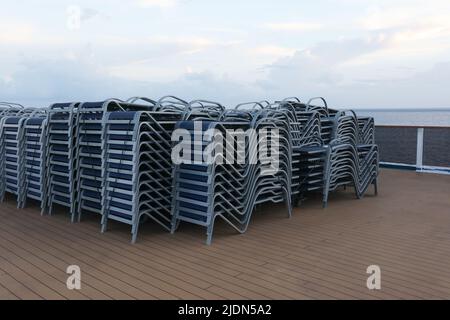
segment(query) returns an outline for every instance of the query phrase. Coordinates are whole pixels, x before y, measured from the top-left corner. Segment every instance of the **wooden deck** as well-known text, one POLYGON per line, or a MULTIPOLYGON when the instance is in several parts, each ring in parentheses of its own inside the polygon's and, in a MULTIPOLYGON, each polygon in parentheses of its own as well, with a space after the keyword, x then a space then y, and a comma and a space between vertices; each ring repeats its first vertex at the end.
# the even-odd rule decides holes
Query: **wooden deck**
POLYGON ((356 200, 349 190, 332 194, 328 209, 322 209, 320 199, 310 199, 294 210, 293 218, 287 220, 285 207, 276 205, 265 206, 257 211, 246 234, 239 235, 222 223, 217 224, 212 246, 205 246, 205 229, 183 224, 175 235, 170 235, 149 223, 141 227, 137 245, 130 245, 130 229, 124 225, 111 223, 107 234, 101 234, 98 216, 87 217, 80 224, 70 224, 68 216, 59 211, 53 216, 41 216, 36 205, 20 211, 15 208, 15 201, 10 198, 0 208, 0 299, 280 299, 416 299, 450 299, 450 176, 434 175, 383 169, 380 179, 379 197, 372 196, 372 190, 363 200, 356 200), (77 292, 66 289, 67 265, 80 265, 82 288, 77 292), (376 264, 381 268, 381 291, 371 291, 366 288, 367 266, 376 264))

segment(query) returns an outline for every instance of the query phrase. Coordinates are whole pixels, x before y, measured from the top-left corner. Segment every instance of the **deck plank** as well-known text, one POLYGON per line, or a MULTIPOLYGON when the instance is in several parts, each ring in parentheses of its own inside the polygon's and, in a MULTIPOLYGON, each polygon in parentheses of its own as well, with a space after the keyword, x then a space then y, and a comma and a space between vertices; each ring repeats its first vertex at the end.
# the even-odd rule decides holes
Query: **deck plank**
POLYGON ((94 215, 83 216, 83 222, 71 225, 64 209, 55 210, 55 216, 40 216, 38 207, 31 202, 27 209, 18 210, 11 196, 0 208, 0 299, 409 299, 450 299, 450 210, 450 176, 428 174, 382 169, 378 197, 371 195, 371 190, 362 200, 355 200, 351 188, 331 194, 328 209, 322 209, 320 199, 312 197, 293 210, 293 218, 287 219, 284 205, 265 205, 258 208, 246 235, 238 235, 223 223, 217 223, 212 246, 204 245, 205 229, 183 223, 174 235, 170 235, 150 223, 141 227, 137 245, 130 245, 130 230, 127 226, 112 222, 104 235, 99 232, 99 217, 94 215), (80 291, 68 290, 65 284, 67 278, 66 267, 72 264, 80 265, 82 272, 82 287, 80 291), (382 290, 368 290, 366 268, 373 264, 380 265, 382 272, 382 290))

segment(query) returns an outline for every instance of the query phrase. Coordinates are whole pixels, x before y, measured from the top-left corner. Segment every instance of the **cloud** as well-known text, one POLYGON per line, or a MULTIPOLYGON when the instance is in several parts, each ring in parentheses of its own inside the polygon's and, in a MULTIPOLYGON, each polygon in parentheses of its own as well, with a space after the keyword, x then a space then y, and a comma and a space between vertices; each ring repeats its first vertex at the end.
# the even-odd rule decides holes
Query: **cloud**
POLYGON ((81 11, 81 21, 83 21, 84 22, 94 18, 98 17, 102 15, 101 12, 95 9, 91 8, 82 8, 81 11))
POLYGON ((113 47, 115 47, 120 56, 116 55, 119 59, 113 60, 127 61, 130 56, 139 56, 139 59, 132 59, 138 61, 159 57, 163 58, 169 56, 183 54, 188 55, 198 53, 211 48, 224 48, 240 44, 241 40, 224 41, 209 37, 195 36, 160 35, 151 35, 153 36, 137 37, 102 36, 95 40, 95 44, 100 47, 109 50, 113 47))
POLYGON ((185 54, 191 54, 199 52, 205 49, 214 46, 221 45, 225 45, 228 43, 222 43, 218 41, 212 39, 201 37, 178 37, 160 36, 152 37, 148 39, 144 39, 144 44, 147 43, 154 45, 169 46, 176 47, 180 53, 185 54))
POLYGON ((345 86, 337 88, 336 92, 332 93, 342 104, 346 103, 350 103, 352 107, 408 107, 419 108, 442 107, 448 107, 450 104, 450 92, 442 83, 450 83, 450 61, 436 63, 427 70, 415 73, 410 76, 402 78, 389 80, 383 79, 375 80, 369 83, 354 83, 350 86, 345 86))
POLYGON ((383 68, 383 61, 373 67, 369 65, 366 69, 359 66, 353 66, 351 62, 356 61, 367 55, 374 55, 390 47, 390 37, 371 37, 340 40, 320 43, 308 49, 300 51, 289 57, 280 58, 275 62, 265 67, 266 73, 265 78, 255 81, 255 85, 262 89, 268 97, 281 97, 293 95, 302 97, 306 99, 312 96, 326 96, 332 106, 341 107, 415 107, 446 106, 450 105, 450 92, 441 84, 450 83, 450 62, 435 63, 429 68, 423 71, 415 71, 409 67, 398 68, 385 67, 390 71, 386 74, 383 68), (395 69, 394 77, 391 69, 395 69))
MULTIPOLYGON (((171 94, 190 100, 201 98, 218 101, 232 107, 239 102, 267 99, 274 100, 293 95, 301 97, 305 100, 312 96, 324 95, 333 107, 351 107, 355 108, 388 106, 411 107, 448 106, 450 102, 450 91, 443 84, 450 83, 450 62, 440 63, 425 71, 414 73, 410 76, 397 79, 382 79, 365 72, 348 75, 348 69, 336 67, 344 60, 351 59, 354 55, 340 53, 341 59, 332 59, 327 55, 320 55, 320 46, 299 52, 290 57, 286 57, 267 67, 267 76, 263 79, 252 82, 246 82, 241 79, 208 71, 203 72, 187 66, 177 76, 170 80, 160 80, 149 77, 145 80, 133 80, 117 75, 111 75, 103 67, 83 58, 69 59, 62 58, 52 59, 39 59, 27 58, 21 62, 21 68, 12 74, 0 76, 0 97, 4 100, 16 101, 31 106, 45 106, 58 101, 94 101, 113 97, 125 99, 131 96, 146 96, 156 99, 164 95, 171 94)), ((361 40, 360 44, 363 48, 358 52, 367 52, 367 45, 361 40)), ((334 46, 346 48, 348 43, 340 42, 334 46)))
POLYGON ((98 97, 108 95, 108 86, 113 93, 121 89, 112 90, 115 86, 111 80, 103 77, 96 66, 86 61, 81 62, 73 59, 35 59, 27 58, 21 61, 21 68, 11 75, 11 80, 9 86, 0 86, 0 96, 5 97, 10 100, 34 101, 37 104, 43 102, 47 103, 59 101, 59 100, 68 101, 86 98, 92 89, 92 95, 98 97), (102 84, 96 84, 99 80, 102 84))
MULTIPOLYGON (((230 63, 231 56, 239 47, 239 41, 219 41, 212 38, 189 36, 181 37, 155 36, 135 42, 128 39, 128 44, 114 47, 115 55, 114 59, 109 57, 107 61, 103 61, 106 70, 111 75, 131 80, 147 80, 150 78, 156 81, 170 81, 178 78, 188 66, 192 69, 201 72, 215 69, 217 73, 220 64, 230 63)), ((105 50, 105 55, 108 55, 109 48, 105 50)), ((222 70, 227 67, 223 66, 222 70)))
POLYGON ((333 73, 335 67, 341 64, 349 61, 362 55, 375 52, 385 47, 386 42, 386 38, 382 37, 370 37, 366 38, 345 39, 334 41, 321 42, 311 48, 295 52, 294 56, 282 58, 266 67, 273 70, 274 73, 281 72, 275 70, 283 70, 282 73, 292 73, 299 71, 307 71, 306 74, 310 75, 319 74, 323 72, 333 73))
MULTIPOLYGON (((446 14, 450 8, 449 0, 377 0, 375 7, 373 1, 349 0, 326 0, 311 4, 311 12, 304 13, 308 20, 299 19, 287 13, 272 21, 275 11, 267 15, 266 7, 247 3, 239 8, 239 13, 231 6, 213 7, 196 1, 180 0, 134 0, 135 7, 116 1, 110 6, 102 8, 101 3, 95 0, 88 5, 101 10, 85 9, 81 11, 82 28, 76 32, 69 32, 64 26, 64 9, 54 7, 25 11, 13 2, 6 4, 0 19, 0 99, 36 101, 45 104, 59 100, 88 99, 103 99, 112 95, 125 98, 131 95, 148 95, 153 98, 169 93, 179 95, 187 99, 203 97, 232 104, 241 100, 269 99, 274 100, 286 96, 298 95, 305 98, 317 95, 329 97, 331 105, 370 106, 426 106, 428 97, 430 105, 450 104, 448 89, 450 67, 448 63, 450 51, 450 21, 446 14), (323 3, 341 4, 332 10, 319 11, 323 3), (162 14, 154 14, 148 20, 148 14, 156 10, 162 14), (233 19, 222 19, 225 15, 233 19)), ((279 9, 295 12, 296 3, 292 2, 279 9)))
POLYGON ((144 7, 151 7, 168 8, 173 7, 177 4, 177 0, 138 0, 137 2, 139 6, 144 7))
POLYGON ((447 13, 450 9, 450 1, 435 0, 430 2, 421 0, 412 0, 410 1, 402 2, 382 3, 381 5, 368 8, 365 15, 355 20, 355 25, 361 28, 367 32, 383 32, 389 35, 391 39, 390 54, 397 52, 399 53, 418 54, 424 57, 432 53, 450 49, 450 21, 447 13))
POLYGON ((21 44, 33 42, 33 40, 36 35, 36 28, 31 24, 27 22, 0 19, 0 43, 4 45, 13 44, 21 44))
POLYGON ((228 105, 234 105, 241 101, 251 99, 256 96, 263 96, 259 89, 247 84, 239 82, 225 76, 219 76, 209 72, 195 72, 191 70, 183 70, 178 78, 166 81, 154 80, 150 77, 145 81, 127 79, 109 74, 101 67, 83 59, 29 59, 22 61, 22 69, 7 77, 0 77, 0 97, 4 100, 18 101, 28 106, 46 106, 57 101, 96 101, 113 97, 117 98, 126 99, 132 96, 147 96, 154 99, 170 94, 189 100, 202 98, 218 101, 228 105))
POLYGON ((355 24, 367 30, 386 30, 396 28, 402 28, 420 25, 431 25, 449 27, 450 25, 447 13, 450 8, 450 4, 447 0, 442 1, 438 0, 430 1, 413 0, 404 2, 391 2, 375 6, 368 7, 363 15, 355 19, 355 24))
POLYGON ((285 31, 298 32, 315 31, 320 29, 324 26, 323 25, 319 23, 311 23, 287 22, 284 22, 280 23, 268 23, 263 26, 264 28, 275 31, 285 31))
POLYGON ((296 49, 278 46, 271 45, 267 45, 265 46, 261 46, 251 49, 251 53, 258 55, 262 55, 274 57, 278 57, 289 56, 293 55, 296 51, 296 49))
POLYGON ((0 45, 2 45, 2 50, 6 50, 7 46, 33 46, 61 44, 65 41, 64 37, 55 33, 48 34, 37 25, 31 22, 26 21, 22 21, 18 19, 2 19, 0 16, 0 45))

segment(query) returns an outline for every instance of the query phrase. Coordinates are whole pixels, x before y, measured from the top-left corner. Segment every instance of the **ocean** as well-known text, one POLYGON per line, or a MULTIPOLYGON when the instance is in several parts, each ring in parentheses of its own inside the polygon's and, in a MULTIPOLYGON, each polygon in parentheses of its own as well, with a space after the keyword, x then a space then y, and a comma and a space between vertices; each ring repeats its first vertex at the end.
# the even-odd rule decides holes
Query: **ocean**
POLYGON ((376 125, 391 125, 414 126, 437 126, 450 127, 450 109, 439 109, 434 109, 363 109, 359 109, 355 110, 358 116, 370 116, 374 117, 376 125))

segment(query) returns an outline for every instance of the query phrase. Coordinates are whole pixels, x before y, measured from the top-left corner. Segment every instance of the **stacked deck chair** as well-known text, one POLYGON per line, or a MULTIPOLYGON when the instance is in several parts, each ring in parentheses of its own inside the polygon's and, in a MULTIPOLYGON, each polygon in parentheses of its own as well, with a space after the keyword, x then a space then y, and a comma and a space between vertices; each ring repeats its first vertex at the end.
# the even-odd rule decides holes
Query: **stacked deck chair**
POLYGON ((300 108, 304 108, 306 112, 307 111, 316 111, 320 115, 321 123, 321 134, 322 140, 325 145, 329 144, 332 139, 333 133, 333 129, 336 110, 330 109, 326 100, 322 97, 314 97, 309 100, 304 106, 305 107, 300 106, 300 108), (324 104, 322 106, 318 105, 313 105, 312 102, 318 100, 324 104))
MULTIPOLYGON (((6 102, 0 102, 0 126, 3 118, 10 116, 15 116, 21 113, 25 109, 22 105, 6 102)), ((1 134, 0 137, 1 139, 1 134)))
POLYGON ((372 117, 358 117, 359 135, 359 139, 360 143, 365 144, 375 144, 375 129, 374 118, 372 117))
POLYGON ((19 109, 23 109, 23 106, 14 106, 10 103, 6 102, 0 102, 0 194, 4 194, 5 190, 6 181, 5 180, 5 158, 6 160, 5 152, 5 148, 3 140, 4 140, 3 127, 2 127, 5 116, 6 117, 9 115, 15 115, 19 109))
POLYGON ((16 196, 17 200, 17 206, 21 207, 22 192, 25 181, 23 173, 21 170, 23 158, 23 132, 22 128, 28 114, 27 109, 20 105, 15 105, 6 103, 2 103, 1 117, 0 122, 0 200, 4 202, 5 193, 10 193, 16 196))
POLYGON ((174 165, 174 195, 172 232, 176 229, 178 222, 182 221, 204 226, 207 234, 207 244, 211 244, 215 219, 220 217, 241 234, 247 230, 255 205, 267 202, 287 202, 289 217, 291 213, 290 201, 291 197, 291 168, 290 164, 291 146, 289 139, 288 117, 280 111, 265 108, 259 103, 250 103, 244 109, 242 104, 233 110, 224 110, 220 121, 208 120, 185 121, 178 123, 178 127, 189 133, 190 138, 179 143, 186 148, 194 150, 188 162, 174 165), (201 143, 194 140, 198 130, 207 133, 201 143), (260 130, 265 128, 265 135, 247 134, 248 129, 260 130), (227 161, 229 155, 234 155, 242 161, 227 161), (201 158, 205 153, 211 156, 209 162, 201 158), (280 149, 275 148, 276 139, 279 140, 280 149), (276 165, 272 160, 276 155, 279 159, 276 165), (231 144, 226 138, 227 134, 232 137, 231 144), (266 147, 261 147, 265 141, 266 147))
POLYGON ((0 102, 0 119, 6 116, 11 115, 15 115, 18 113, 22 112, 25 107, 19 104, 7 102, 0 102))
POLYGON ((77 186, 78 220, 80 220, 82 212, 84 211, 102 214, 103 192, 103 184, 104 168, 106 163, 104 151, 105 141, 104 137, 105 121, 107 120, 109 113, 118 111, 122 112, 132 110, 146 110, 153 107, 156 103, 149 99, 141 97, 133 97, 126 102, 116 99, 111 99, 99 102, 87 102, 80 104, 77 110, 77 155, 76 159, 77 167, 77 186), (146 103, 141 105, 136 103, 137 101, 146 103), (150 106, 146 105, 150 102, 150 106))
POLYGON ((293 170, 292 185, 293 203, 296 204, 309 192, 323 189, 324 164, 326 153, 326 148, 323 143, 321 132, 321 113, 316 110, 311 110, 307 111, 306 105, 302 104, 298 98, 288 98, 277 104, 277 109, 284 110, 290 114, 293 150, 292 155, 292 172, 293 170))
POLYGON ((28 118, 33 116, 40 109, 30 108, 18 108, 20 109, 9 110, 8 114, 2 117, 0 126, 1 128, 1 154, 2 160, 0 160, 2 169, 2 182, 0 188, 0 198, 3 201, 6 192, 16 195, 18 207, 23 207, 24 196, 26 182, 25 167, 26 162, 25 157, 25 135, 24 124, 28 118))
POLYGON ((341 186, 354 186, 356 195, 359 199, 363 196, 370 184, 374 184, 375 194, 377 190, 378 160, 378 152, 375 143, 373 118, 365 117, 359 119, 353 111, 339 111, 329 108, 323 97, 311 98, 306 105, 296 98, 287 98, 279 103, 279 108, 293 110, 298 122, 303 124, 302 130, 303 138, 299 144, 294 141, 293 164, 293 194, 298 195, 294 202, 296 203, 303 198, 305 194, 314 191, 320 191, 323 195, 323 206, 327 205, 329 193, 341 186), (322 106, 311 104, 315 99, 323 102, 322 106), (305 118, 309 120, 305 125, 305 118), (319 118, 319 125, 316 124, 319 118))
POLYGON ((19 116, 25 112, 26 108, 20 104, 16 104, 7 102, 0 102, 0 124, 2 123, 2 119, 11 116, 19 116))
POLYGON ((28 199, 32 199, 39 202, 41 207, 41 214, 44 213, 47 190, 46 152, 47 142, 47 109, 42 109, 37 111, 31 116, 24 121, 24 138, 23 153, 25 158, 23 162, 24 168, 22 169, 25 173, 25 182, 22 206, 25 207, 28 199))
POLYGON ((327 151, 327 157, 325 175, 325 182, 323 194, 323 206, 327 207, 329 192, 333 191, 342 186, 353 186, 358 199, 363 197, 369 186, 373 184, 375 194, 377 194, 377 180, 379 169, 379 160, 378 147, 374 142, 374 124, 373 119, 365 118, 360 122, 353 111, 339 111, 334 115, 333 138, 327 151))
POLYGON ((76 191, 77 165, 76 161, 77 151, 77 137, 76 133, 77 111, 80 104, 76 102, 74 103, 57 103, 50 106, 48 110, 47 135, 46 163, 47 169, 47 195, 46 208, 51 215, 55 204, 68 208, 72 223, 75 222, 77 203, 76 191))
POLYGON ((225 109, 226 108, 222 105, 220 103, 206 100, 194 100, 189 103, 186 107, 186 111, 184 116, 184 120, 218 120, 222 115, 225 109))
POLYGON ((108 220, 112 219, 132 226, 132 243, 136 241, 139 225, 143 217, 153 220, 170 232, 171 226, 170 211, 172 192, 171 136, 177 122, 183 119, 185 113, 184 102, 180 99, 170 96, 160 99, 154 107, 147 111, 119 111, 109 113, 105 123, 104 167, 102 219, 102 232, 106 232, 108 220))

